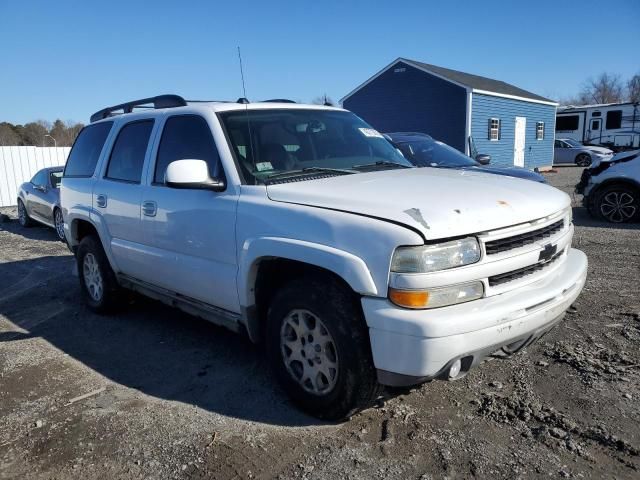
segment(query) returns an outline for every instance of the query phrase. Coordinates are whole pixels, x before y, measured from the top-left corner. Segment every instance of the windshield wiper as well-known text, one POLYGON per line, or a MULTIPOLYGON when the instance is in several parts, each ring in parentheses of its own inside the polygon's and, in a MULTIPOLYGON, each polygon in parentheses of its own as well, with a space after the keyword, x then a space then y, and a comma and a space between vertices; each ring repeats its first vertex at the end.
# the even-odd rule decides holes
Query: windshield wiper
POLYGON ((351 168, 356 169, 362 169, 371 168, 383 167, 406 168, 413 168, 413 166, 406 165, 394 162, 386 161, 379 161, 367 164, 356 165, 351 168))
POLYGON ((268 184, 273 180, 281 179, 285 179, 291 177, 295 177, 301 175, 319 173, 332 173, 341 175, 348 174, 352 174, 357 173, 351 170, 334 168, 324 167, 306 167, 306 168, 282 172, 269 175, 265 180, 265 183, 268 184))

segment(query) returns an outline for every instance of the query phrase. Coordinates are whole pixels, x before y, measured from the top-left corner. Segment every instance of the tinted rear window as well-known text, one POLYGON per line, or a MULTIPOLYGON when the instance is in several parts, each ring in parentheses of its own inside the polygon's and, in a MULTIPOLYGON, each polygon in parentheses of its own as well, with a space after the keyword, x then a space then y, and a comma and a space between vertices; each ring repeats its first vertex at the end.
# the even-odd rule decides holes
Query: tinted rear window
POLYGON ((64 176, 69 177, 89 177, 93 175, 101 152, 106 139, 114 122, 104 122, 85 127, 79 134, 69 155, 64 172, 64 176))

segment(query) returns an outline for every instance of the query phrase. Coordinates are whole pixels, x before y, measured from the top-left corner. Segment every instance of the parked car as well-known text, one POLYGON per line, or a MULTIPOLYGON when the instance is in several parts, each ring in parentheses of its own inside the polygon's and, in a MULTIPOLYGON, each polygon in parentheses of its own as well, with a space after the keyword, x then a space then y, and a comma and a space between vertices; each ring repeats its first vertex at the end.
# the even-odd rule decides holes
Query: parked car
POLYGON ((583 167, 587 167, 595 163, 611 158, 614 152, 607 148, 595 146, 586 146, 576 140, 568 138, 555 139, 554 148, 554 165, 563 164, 574 164, 583 167))
POLYGON ((422 133, 413 133, 400 132, 384 134, 393 143, 412 164, 418 167, 453 168, 454 169, 481 172, 527 179, 542 183, 546 183, 544 176, 536 172, 520 167, 505 167, 489 166, 491 156, 481 154, 477 155, 475 160, 450 146, 442 142, 435 140, 429 135, 422 133))
POLYGON ((557 324, 583 288, 588 267, 585 254, 571 247, 573 228, 569 195, 544 184, 478 172, 414 168, 383 136, 352 113, 339 108, 280 102, 187 102, 177 95, 164 95, 101 109, 79 134, 65 167, 61 195, 67 240, 76 257, 82 295, 89 308, 101 313, 123 304, 118 297, 121 288, 132 289, 265 343, 267 358, 285 392, 307 412, 326 419, 342 419, 371 404, 385 385, 409 386, 433 379, 459 379, 488 355, 501 349, 506 356, 524 348, 557 324))
POLYGON ((59 186, 63 172, 63 167, 50 167, 39 170, 30 181, 22 184, 18 191, 18 215, 19 223, 24 227, 31 227, 34 221, 54 228, 61 242, 65 240, 64 226, 60 202, 59 186))
POLYGON ((622 223, 640 220, 640 150, 621 152, 610 159, 590 168, 584 170, 580 181, 576 188, 577 193, 583 193, 583 204, 593 216, 615 223, 622 223))

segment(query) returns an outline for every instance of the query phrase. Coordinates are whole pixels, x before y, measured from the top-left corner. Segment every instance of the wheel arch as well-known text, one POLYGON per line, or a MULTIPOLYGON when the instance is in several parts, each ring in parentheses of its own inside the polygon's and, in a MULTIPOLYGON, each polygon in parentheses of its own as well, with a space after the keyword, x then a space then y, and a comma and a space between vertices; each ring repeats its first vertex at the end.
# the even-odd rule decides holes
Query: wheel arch
POLYGON ((332 247, 299 240, 272 238, 264 238, 246 242, 242 252, 242 257, 239 263, 238 290, 241 308, 245 319, 247 331, 251 340, 257 343, 262 337, 262 329, 269 299, 274 292, 287 281, 296 278, 301 278, 309 274, 324 275, 335 279, 356 295, 377 295, 378 291, 371 275, 364 261, 352 254, 332 247))

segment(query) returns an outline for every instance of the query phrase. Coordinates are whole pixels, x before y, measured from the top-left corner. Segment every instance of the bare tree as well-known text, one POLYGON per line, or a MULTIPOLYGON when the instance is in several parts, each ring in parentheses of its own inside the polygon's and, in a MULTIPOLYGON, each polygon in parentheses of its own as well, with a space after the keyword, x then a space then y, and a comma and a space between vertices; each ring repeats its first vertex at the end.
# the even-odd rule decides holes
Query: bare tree
POLYGON ((20 137, 15 131, 12 125, 3 121, 0 125, 0 146, 15 146, 20 145, 20 137))
POLYGON ((623 85, 619 75, 611 74, 604 72, 597 77, 588 79, 583 86, 578 98, 580 104, 591 104, 614 103, 623 101, 623 85))
POLYGON ((628 100, 633 103, 640 102, 640 72, 631 78, 627 83, 627 92, 628 100))
POLYGON ((321 96, 314 98, 311 103, 317 105, 322 105, 333 106, 336 104, 335 103, 326 93, 321 96))

